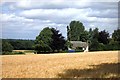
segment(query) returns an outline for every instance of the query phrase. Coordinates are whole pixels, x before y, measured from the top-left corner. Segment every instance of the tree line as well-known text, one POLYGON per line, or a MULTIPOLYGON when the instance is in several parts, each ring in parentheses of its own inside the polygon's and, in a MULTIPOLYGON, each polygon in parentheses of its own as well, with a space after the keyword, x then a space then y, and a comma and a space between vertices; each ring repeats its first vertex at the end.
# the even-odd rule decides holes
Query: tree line
POLYGON ((34 50, 34 46, 33 48, 34 44, 34 40, 29 40, 15 39, 2 39, 2 53, 4 54, 10 52, 12 52, 12 50, 34 50))
POLYGON ((72 49, 72 43, 71 45, 70 41, 79 41, 88 42, 89 44, 89 50, 92 51, 113 50, 120 50, 120 28, 119 28, 115 30, 114 31, 110 37, 110 34, 105 30, 101 31, 100 32, 98 28, 93 29, 91 28, 87 31, 84 26, 82 22, 78 21, 71 21, 69 25, 67 27, 67 40, 63 37, 59 30, 55 29, 56 28, 51 28, 47 27, 42 30, 36 38, 35 40, 28 40, 6 39, 2 39, 2 51, 5 52, 12 52, 13 48, 15 50, 34 50, 38 53, 43 53, 60 52, 64 52, 68 50, 68 47, 71 47, 72 49))
POLYGON ((120 50, 120 29, 119 27, 116 31, 115 29, 111 36, 110 35, 107 30, 99 31, 100 30, 96 27, 95 29, 90 28, 87 32, 87 30, 85 30, 84 24, 79 21, 71 21, 71 22, 67 27, 67 35, 68 41, 79 41, 88 42, 89 46, 89 50, 92 51, 96 51, 111 50, 120 50))

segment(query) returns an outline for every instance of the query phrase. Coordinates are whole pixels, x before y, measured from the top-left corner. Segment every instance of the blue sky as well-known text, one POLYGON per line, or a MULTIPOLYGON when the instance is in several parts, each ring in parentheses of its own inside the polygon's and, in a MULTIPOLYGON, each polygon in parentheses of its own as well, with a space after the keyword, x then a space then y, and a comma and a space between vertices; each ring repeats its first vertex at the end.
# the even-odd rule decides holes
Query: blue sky
POLYGON ((65 38, 66 36, 66 26, 73 20, 81 21, 87 30, 90 28, 93 28, 97 27, 101 30, 105 30, 104 29, 110 33, 112 33, 118 26, 118 1, 120 0, 106 0, 106 2, 104 2, 104 0, 99 1, 95 0, 2 0, 1 4, 0 2, 0 7, 2 8, 0 12, 1 19, 0 22, 2 25, 2 38, 17 39, 35 39, 42 29, 46 27, 53 27, 58 29, 62 33, 65 38))

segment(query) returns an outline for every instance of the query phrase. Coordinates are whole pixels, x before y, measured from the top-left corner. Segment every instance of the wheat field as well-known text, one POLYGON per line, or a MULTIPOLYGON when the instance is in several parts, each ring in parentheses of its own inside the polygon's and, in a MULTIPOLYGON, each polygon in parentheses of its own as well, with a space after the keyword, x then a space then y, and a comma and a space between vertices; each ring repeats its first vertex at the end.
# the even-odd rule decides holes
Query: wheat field
POLYGON ((68 53, 50 54, 42 54, 24 55, 3 55, 1 56, 2 60, 2 78, 107 78, 116 77, 120 77, 118 74, 118 63, 119 65, 118 58, 118 51, 100 51, 98 52, 89 52, 83 53, 85 52, 73 53, 68 53))

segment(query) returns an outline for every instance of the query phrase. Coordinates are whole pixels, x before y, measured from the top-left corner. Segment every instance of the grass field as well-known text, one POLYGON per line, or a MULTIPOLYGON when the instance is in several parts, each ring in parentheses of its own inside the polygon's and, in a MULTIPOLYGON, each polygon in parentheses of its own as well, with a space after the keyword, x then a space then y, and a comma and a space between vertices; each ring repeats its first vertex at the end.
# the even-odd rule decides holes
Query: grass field
POLYGON ((3 55, 2 58, 2 77, 5 78, 105 78, 120 77, 120 75, 118 75, 118 63, 119 65, 118 58, 118 51, 102 51, 100 52, 96 52, 78 53, 71 53, 47 54, 43 54, 25 55, 3 55))

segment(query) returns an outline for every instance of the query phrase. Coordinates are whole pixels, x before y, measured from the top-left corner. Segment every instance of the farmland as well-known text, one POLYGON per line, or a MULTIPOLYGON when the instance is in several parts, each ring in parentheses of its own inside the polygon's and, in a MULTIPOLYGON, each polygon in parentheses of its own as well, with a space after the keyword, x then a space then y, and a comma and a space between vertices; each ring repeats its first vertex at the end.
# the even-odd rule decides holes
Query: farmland
POLYGON ((96 52, 90 52, 82 53, 84 52, 76 53, 71 53, 47 54, 42 54, 24 55, 2 55, 2 77, 5 78, 103 78, 120 77, 120 75, 118 75, 118 63, 119 65, 118 58, 118 51, 100 51, 96 52))

